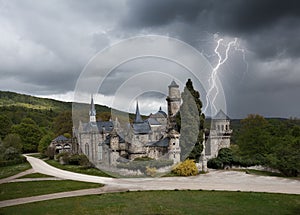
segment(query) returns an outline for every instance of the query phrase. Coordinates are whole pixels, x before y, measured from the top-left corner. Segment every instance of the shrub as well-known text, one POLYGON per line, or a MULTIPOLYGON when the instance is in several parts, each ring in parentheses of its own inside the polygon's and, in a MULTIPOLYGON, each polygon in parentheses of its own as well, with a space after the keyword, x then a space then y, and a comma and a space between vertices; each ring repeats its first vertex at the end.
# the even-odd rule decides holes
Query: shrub
POLYGON ((179 176, 193 176, 198 174, 198 170, 196 165, 194 161, 194 160, 187 159, 185 161, 178 164, 172 169, 172 173, 174 173, 179 176))
POLYGON ((214 159, 210 159, 207 164, 208 168, 217 169, 221 169, 223 168, 223 164, 222 161, 218 158, 212 158, 214 159))
POLYGON ((146 175, 149 176, 154 177, 157 171, 158 170, 154 167, 152 168, 147 166, 146 169, 146 175))
POLYGON ((69 164, 70 158, 71 157, 70 153, 66 152, 61 152, 63 153, 59 153, 56 157, 56 158, 60 163, 65 164, 69 164))

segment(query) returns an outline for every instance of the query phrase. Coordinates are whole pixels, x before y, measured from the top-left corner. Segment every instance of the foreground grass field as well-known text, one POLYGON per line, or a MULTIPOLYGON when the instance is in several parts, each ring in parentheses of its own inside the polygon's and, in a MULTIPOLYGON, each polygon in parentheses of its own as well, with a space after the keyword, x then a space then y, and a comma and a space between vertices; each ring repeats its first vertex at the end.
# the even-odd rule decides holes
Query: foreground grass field
POLYGON ((0 167, 0 179, 15 175, 26 170, 31 168, 31 165, 27 162, 25 163, 14 165, 2 167, 0 167))
POLYGON ((0 201, 10 199, 40 195, 60 192, 78 190, 82 189, 95 188, 103 186, 104 185, 94 183, 82 182, 67 180, 63 180, 61 181, 39 181, 21 182, 17 182, 0 184, 0 201))
POLYGON ((7 214, 18 214, 21 210, 23 215, 30 214, 70 214, 74 215, 89 214, 178 214, 193 214, 197 215, 202 214, 270 214, 297 214, 300 210, 300 195, 294 195, 276 194, 262 193, 240 192, 194 191, 149 191, 145 192, 130 192, 98 195, 94 196, 77 197, 53 200, 10 207, 0 209, 0 213, 7 214))

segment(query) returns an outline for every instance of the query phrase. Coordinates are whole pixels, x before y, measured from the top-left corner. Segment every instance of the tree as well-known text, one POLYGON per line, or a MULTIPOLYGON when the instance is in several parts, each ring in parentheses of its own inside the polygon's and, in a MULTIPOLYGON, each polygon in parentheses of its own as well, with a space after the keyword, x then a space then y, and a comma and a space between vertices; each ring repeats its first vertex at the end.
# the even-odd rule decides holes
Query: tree
POLYGON ((4 138, 10 131, 12 125, 12 121, 6 116, 4 115, 0 115, 0 138, 4 138))
POLYGON ((54 137, 54 134, 53 133, 49 133, 45 135, 44 135, 39 142, 38 148, 38 152, 42 154, 46 155, 48 148, 50 144, 54 137))
POLYGON ((271 136, 267 129, 269 125, 267 121, 263 117, 259 115, 255 115, 251 114, 247 118, 242 120, 242 125, 239 133, 237 139, 237 143, 241 152, 241 156, 246 159, 250 159, 257 162, 258 164, 262 164, 266 163, 266 154, 270 153, 271 145, 271 136))
POLYGON ((272 143, 274 143, 274 147, 272 149, 272 153, 271 153, 267 156, 268 158, 268 164, 269 166, 277 169, 283 174, 286 176, 292 176, 297 177, 300 173, 300 137, 296 138, 292 136, 288 135, 287 135, 283 137, 279 137, 272 143))
POLYGON ((8 134, 4 139, 3 142, 3 146, 6 148, 12 147, 18 151, 18 153, 21 153, 22 151, 22 141, 19 135, 14 133, 10 133, 12 134, 8 134))
POLYGON ((53 127, 54 125, 54 131, 55 135, 60 135, 66 133, 72 134, 72 130, 73 124, 72 119, 72 115, 71 111, 67 111, 60 113, 54 120, 53 127))
POLYGON ((37 125, 32 119, 28 118, 24 118, 21 122, 20 124, 12 126, 12 132, 18 134, 20 137, 22 141, 23 145, 23 152, 27 153, 30 152, 37 152, 38 144, 42 136, 42 133, 37 125))
POLYGON ((186 158, 187 157, 191 159, 199 160, 203 147, 202 145, 203 139, 204 122, 205 116, 201 111, 202 105, 199 92, 194 89, 191 79, 188 79, 187 83, 181 96, 182 98, 182 104, 180 109, 180 113, 176 119, 181 135, 180 139, 181 147, 181 158, 186 158))

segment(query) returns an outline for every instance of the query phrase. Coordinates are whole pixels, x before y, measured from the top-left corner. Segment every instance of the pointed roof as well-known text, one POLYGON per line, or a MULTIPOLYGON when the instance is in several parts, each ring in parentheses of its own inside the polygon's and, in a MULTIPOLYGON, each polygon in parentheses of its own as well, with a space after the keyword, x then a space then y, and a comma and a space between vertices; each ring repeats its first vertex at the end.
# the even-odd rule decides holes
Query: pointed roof
POLYGON ((216 116, 212 119, 217 120, 230 120, 230 118, 224 113, 222 109, 215 115, 216 116))
POLYGON ((96 112, 93 98, 93 95, 91 95, 91 99, 90 110, 89 115, 92 116, 96 116, 96 112))
POLYGON ((144 122, 141 117, 139 110, 138 102, 137 100, 136 107, 136 111, 134 123, 143 123, 144 122))
POLYGON ((173 80, 169 86, 168 85, 169 89, 171 87, 179 87, 179 85, 173 80))
POLYGON ((69 139, 65 137, 66 136, 60 135, 59 136, 52 140, 52 142, 55 142, 66 141, 69 139))

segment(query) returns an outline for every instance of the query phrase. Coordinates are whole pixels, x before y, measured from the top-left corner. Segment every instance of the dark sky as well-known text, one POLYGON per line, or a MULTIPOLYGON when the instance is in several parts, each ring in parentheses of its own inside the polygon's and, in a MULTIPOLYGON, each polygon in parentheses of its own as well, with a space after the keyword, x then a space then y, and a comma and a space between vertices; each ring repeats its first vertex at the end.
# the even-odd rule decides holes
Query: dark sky
MULTIPOLYGON (((217 70, 217 75, 221 82, 226 100, 228 115, 233 118, 242 118, 251 113, 257 113, 265 116, 280 117, 300 117, 300 1, 294 0, 279 1, 275 0, 200 0, 125 0, 105 1, 93 0, 81 1, 67 0, 63 1, 57 0, 25 0, 21 1, 13 0, 0 0, 0 90, 5 90, 46 97, 56 98, 62 100, 72 100, 77 80, 88 62, 97 53, 103 49, 130 37, 146 35, 161 35, 176 38, 194 47, 205 56, 214 68, 219 60, 214 50, 219 39, 224 38, 219 50, 224 56, 227 43, 237 38, 237 43, 229 51, 228 60, 217 70)), ((101 91, 96 99, 97 103, 110 105, 114 88, 119 85, 132 75, 129 67, 124 66, 110 75, 107 80, 105 90, 101 91)), ((140 103, 142 113, 148 113, 156 111, 156 106, 164 102, 163 95, 158 96, 155 102, 151 93, 145 93, 140 103)))

